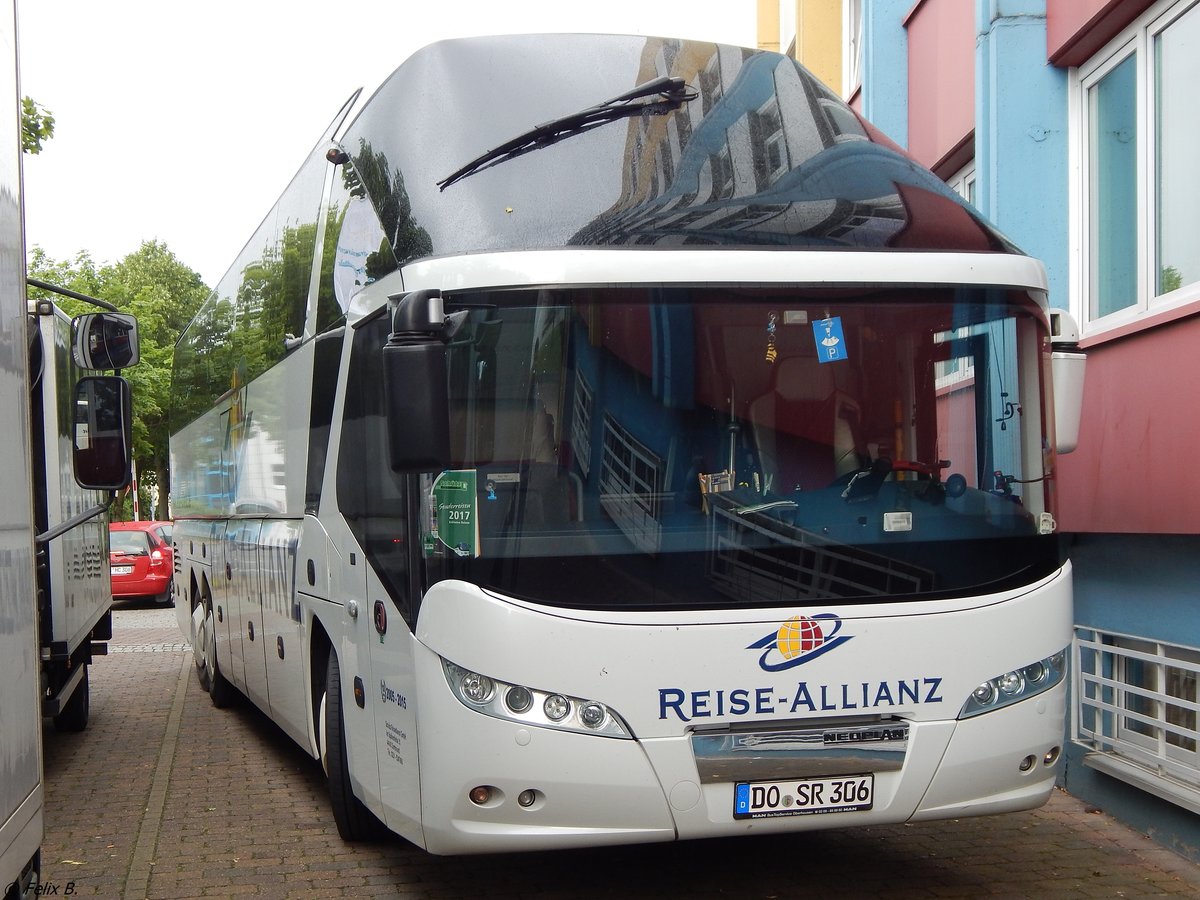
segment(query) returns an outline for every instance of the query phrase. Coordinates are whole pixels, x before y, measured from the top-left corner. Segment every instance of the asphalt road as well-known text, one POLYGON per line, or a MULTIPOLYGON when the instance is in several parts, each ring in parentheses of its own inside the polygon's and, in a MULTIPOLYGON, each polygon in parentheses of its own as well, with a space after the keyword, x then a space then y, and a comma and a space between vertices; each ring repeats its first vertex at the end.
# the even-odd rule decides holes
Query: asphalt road
POLYGON ((803 897, 926 898, 995 896, 1012 898, 1200 896, 1200 868, 1061 792, 1042 810, 1006 816, 773 837, 487 857, 435 858, 396 839, 367 847, 342 843, 331 820, 322 769, 246 702, 228 710, 215 710, 191 673, 191 653, 175 626, 173 609, 123 605, 115 612, 112 651, 93 665, 91 723, 81 735, 58 734, 45 722, 46 835, 42 849, 45 895, 123 897, 264 896, 268 897, 573 898, 776 898, 803 897))

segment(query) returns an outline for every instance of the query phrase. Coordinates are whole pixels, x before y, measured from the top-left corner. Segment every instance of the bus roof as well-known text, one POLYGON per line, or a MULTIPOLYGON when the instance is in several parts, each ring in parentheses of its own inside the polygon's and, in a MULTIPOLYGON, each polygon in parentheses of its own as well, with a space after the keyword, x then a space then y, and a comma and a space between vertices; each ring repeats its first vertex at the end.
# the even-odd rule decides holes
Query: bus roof
POLYGON ((620 247, 1020 252, 952 190, 873 127, 795 61, 779 53, 657 37, 573 34, 484 37, 442 41, 414 53, 379 89, 339 138, 367 187, 399 262, 464 253, 575 247, 620 247), (605 103, 648 85, 643 96, 605 103))

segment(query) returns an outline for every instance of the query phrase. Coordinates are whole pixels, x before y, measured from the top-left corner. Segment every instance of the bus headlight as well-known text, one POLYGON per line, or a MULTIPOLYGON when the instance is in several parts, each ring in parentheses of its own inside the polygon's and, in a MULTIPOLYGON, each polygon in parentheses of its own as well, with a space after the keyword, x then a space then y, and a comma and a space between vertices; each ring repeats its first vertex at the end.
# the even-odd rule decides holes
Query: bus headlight
POLYGON ((506 682, 469 670, 443 659, 443 670, 452 693, 468 708, 493 717, 526 725, 622 739, 632 739, 632 733, 619 715, 603 703, 552 691, 540 690, 506 682))
POLYGON ((1019 702, 1046 691, 1060 683, 1066 675, 1066 650, 1052 656, 996 676, 976 687, 959 712, 958 719, 965 719, 1001 708, 1019 702))

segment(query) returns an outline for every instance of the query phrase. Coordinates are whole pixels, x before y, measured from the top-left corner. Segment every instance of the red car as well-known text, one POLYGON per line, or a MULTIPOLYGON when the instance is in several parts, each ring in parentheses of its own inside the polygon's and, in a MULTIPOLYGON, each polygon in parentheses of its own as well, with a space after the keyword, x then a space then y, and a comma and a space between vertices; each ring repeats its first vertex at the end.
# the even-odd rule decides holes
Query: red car
POLYGON ((110 568, 113 599, 152 597, 157 603, 173 603, 173 577, 174 563, 171 539, 172 522, 133 521, 110 524, 110 568))

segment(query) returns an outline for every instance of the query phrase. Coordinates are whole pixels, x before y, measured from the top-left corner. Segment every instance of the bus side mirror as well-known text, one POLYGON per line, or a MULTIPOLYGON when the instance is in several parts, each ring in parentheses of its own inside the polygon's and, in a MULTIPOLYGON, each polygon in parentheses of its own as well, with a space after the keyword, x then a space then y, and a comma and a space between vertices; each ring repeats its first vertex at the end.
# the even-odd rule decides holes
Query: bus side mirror
POLYGON ((131 480, 132 446, 132 400, 129 382, 118 376, 91 376, 81 378, 76 386, 73 440, 73 466, 76 482, 85 489, 117 491, 128 486, 131 480))
POLYGON ((445 322, 440 295, 437 291, 418 291, 391 298, 398 301, 392 320, 392 329, 387 343, 382 349, 383 386, 387 423, 389 462, 393 471, 405 473, 436 472, 448 467, 450 458, 447 350, 444 340, 445 322))
POLYGON ((136 317, 132 315, 109 312, 87 314, 75 317, 72 321, 72 350, 75 364, 82 368, 92 370, 118 370, 137 364, 140 358, 136 317))
POLYGON ((1069 314, 1060 310, 1051 310, 1051 375, 1053 382, 1056 447, 1057 454, 1071 453, 1077 446, 1081 422, 1086 356, 1078 347, 1079 334, 1077 325, 1069 314))

